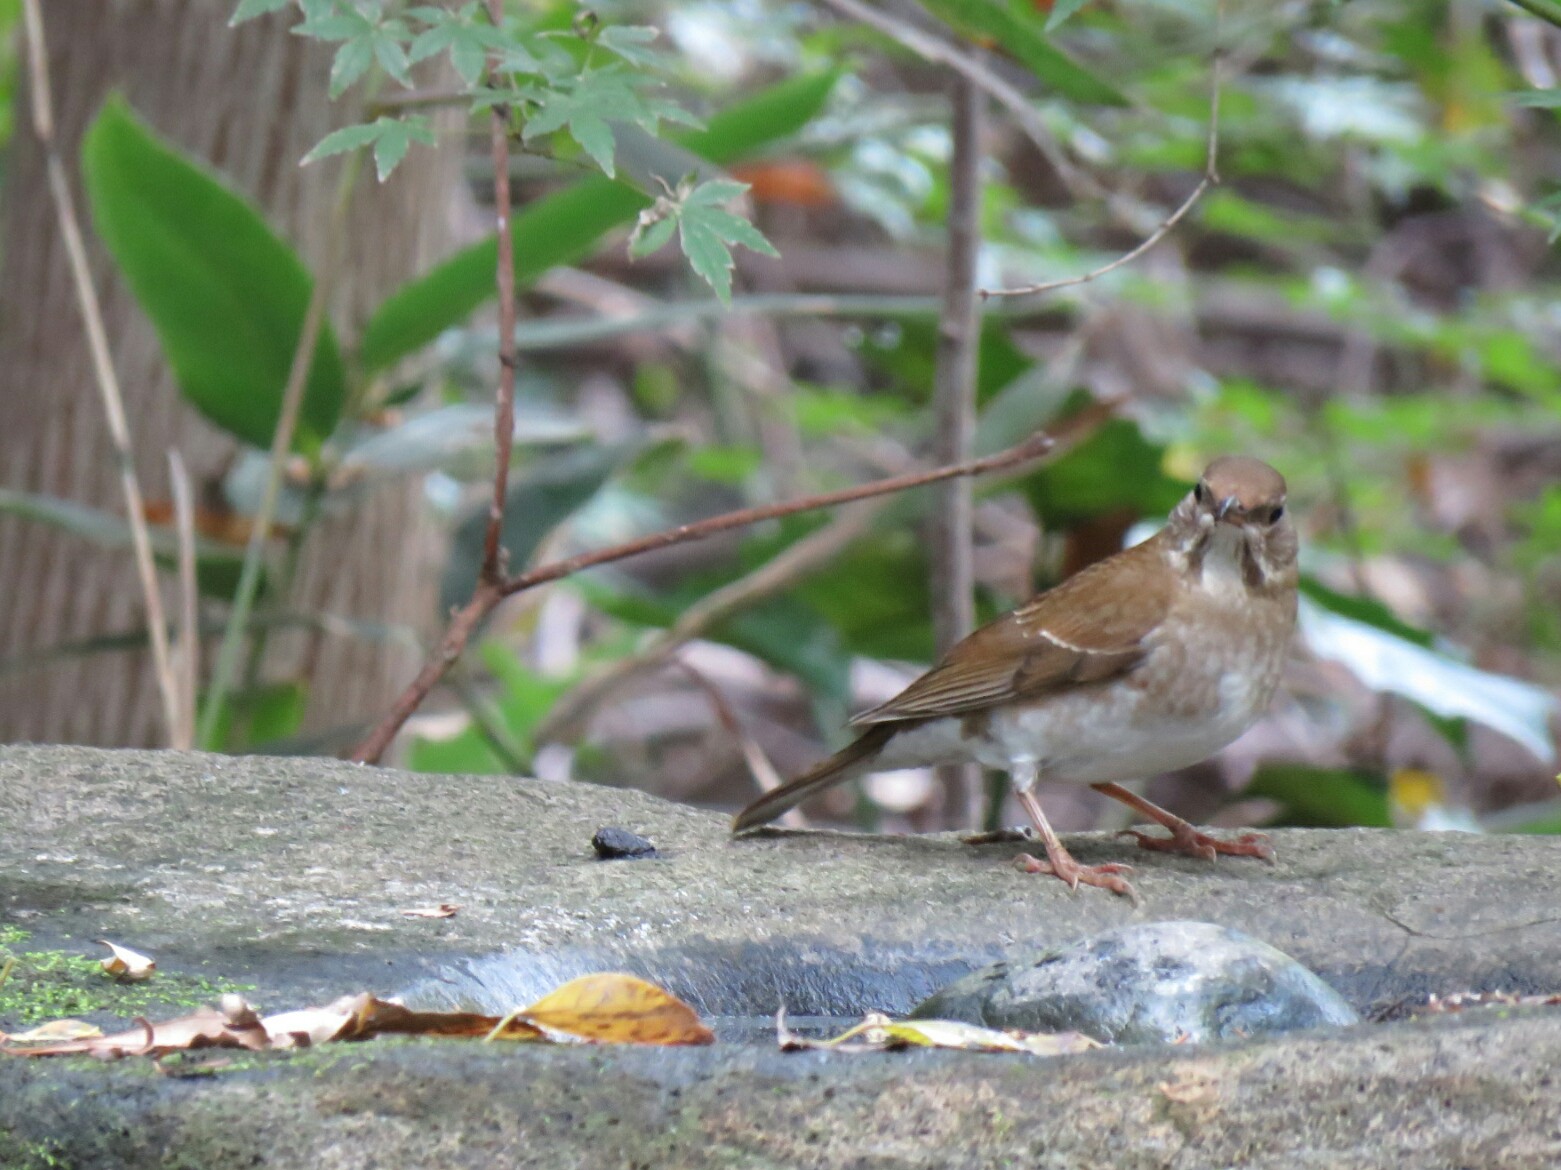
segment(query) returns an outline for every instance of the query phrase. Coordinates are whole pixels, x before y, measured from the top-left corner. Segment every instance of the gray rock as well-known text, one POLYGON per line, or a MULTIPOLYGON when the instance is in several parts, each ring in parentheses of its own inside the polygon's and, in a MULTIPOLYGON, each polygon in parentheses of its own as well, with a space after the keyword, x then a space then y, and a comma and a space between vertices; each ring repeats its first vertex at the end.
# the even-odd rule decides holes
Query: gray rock
POLYGON ((1284 953, 1237 930, 1204 922, 1173 921, 1129 926, 1044 952, 1031 959, 1001 962, 967 976, 923 1001, 911 1014, 923 1018, 955 1019, 997 1028, 1044 1032, 1078 1031, 1107 1043, 1200 1042, 1246 1038, 1325 1026, 1342 1026, 1361 1022, 1358 1013, 1322 980, 1284 953))

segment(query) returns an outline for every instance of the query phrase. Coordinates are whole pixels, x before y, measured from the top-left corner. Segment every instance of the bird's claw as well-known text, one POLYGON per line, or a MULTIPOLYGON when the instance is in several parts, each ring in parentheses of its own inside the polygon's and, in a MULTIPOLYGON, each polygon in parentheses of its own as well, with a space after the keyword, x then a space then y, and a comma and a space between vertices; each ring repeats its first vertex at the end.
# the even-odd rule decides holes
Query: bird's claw
POLYGON ((1117 835, 1133 837, 1141 848, 1153 851, 1185 854, 1212 862, 1220 855, 1255 857, 1270 862, 1274 859, 1274 851, 1266 836, 1260 833, 1245 833, 1233 839, 1219 838, 1202 832, 1189 825, 1183 830, 1175 830, 1167 838, 1132 829, 1121 830, 1117 835))
POLYGON ((1133 866, 1116 863, 1108 863, 1092 866, 1080 865, 1070 857, 1060 864, 1052 860, 1043 860, 1027 853, 1021 853, 1014 858, 1014 865, 1022 872, 1032 874, 1047 874, 1057 877, 1075 891, 1080 884, 1097 887, 1130 898, 1136 905, 1139 901, 1136 891, 1130 883, 1118 875, 1132 872, 1133 866))

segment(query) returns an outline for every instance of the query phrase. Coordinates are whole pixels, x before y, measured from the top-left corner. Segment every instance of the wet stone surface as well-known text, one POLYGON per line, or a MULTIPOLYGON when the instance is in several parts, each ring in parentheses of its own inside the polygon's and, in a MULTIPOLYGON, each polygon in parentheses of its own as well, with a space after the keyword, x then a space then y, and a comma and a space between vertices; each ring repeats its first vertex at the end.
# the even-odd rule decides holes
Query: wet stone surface
MULTIPOLYGON (((1275 864, 1142 856, 1104 835, 1068 838, 1080 862, 1133 861, 1142 905, 1014 872, 1011 845, 971 848, 950 835, 910 838, 784 831, 732 842, 722 815, 669 804, 634 791, 510 778, 413 775, 322 761, 0 746, 0 926, 31 932, 30 946, 98 953, 91 940, 108 937, 153 955, 160 968, 254 985, 248 998, 264 1011, 327 1002, 348 991, 406 992, 415 1003, 507 1011, 582 973, 624 969, 663 983, 708 1016, 763 1020, 784 1003, 790 1015, 854 1019, 870 1009, 900 1014, 961 975, 1129 926, 1191 920, 1237 929, 1296 958, 1363 1014, 1453 991, 1552 992, 1561 981, 1561 843, 1553 839, 1379 832, 1277 831, 1275 864), (652 840, 660 855, 628 864, 598 861, 590 840, 606 824, 652 840), (406 907, 459 904, 454 918, 407 918, 406 907)), ((1561 1163, 1561 1015, 1463 1018, 1322 1029, 1250 1041, 1117 1048, 1058 1060, 966 1054, 778 1054, 759 1028, 700 1052, 502 1050, 452 1041, 360 1045, 230 1060, 208 1076, 162 1076, 145 1062, 0 1061, 0 1167, 138 1170, 153 1167, 491 1166, 1144 1167, 1552 1167, 1561 1163)))

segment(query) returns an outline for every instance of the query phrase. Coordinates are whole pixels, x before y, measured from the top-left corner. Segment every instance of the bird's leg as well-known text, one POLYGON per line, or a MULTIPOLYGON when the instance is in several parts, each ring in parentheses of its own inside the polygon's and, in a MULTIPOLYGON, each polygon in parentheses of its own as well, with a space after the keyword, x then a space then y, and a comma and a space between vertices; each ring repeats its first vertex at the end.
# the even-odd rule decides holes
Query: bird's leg
POLYGON ((1016 766, 1013 771, 1015 795, 1035 826, 1045 849, 1046 860, 1042 861, 1027 853, 1020 853, 1014 861, 1026 873, 1049 873, 1075 889, 1081 883, 1106 889, 1138 901, 1136 891, 1120 874, 1131 871, 1132 867, 1114 863, 1091 866, 1080 865, 1068 852, 1049 823, 1031 789, 1036 777, 1036 767, 1031 764, 1026 766, 1016 766))
POLYGON ((1185 853, 1211 862, 1220 854, 1255 857, 1272 861, 1273 850, 1265 835, 1258 833, 1245 833, 1232 840, 1220 838, 1204 833, 1188 822, 1120 785, 1108 782, 1091 785, 1095 790, 1127 805, 1170 831, 1171 837, 1163 838, 1131 829, 1122 830, 1120 834, 1134 837, 1142 848, 1158 851, 1185 853))

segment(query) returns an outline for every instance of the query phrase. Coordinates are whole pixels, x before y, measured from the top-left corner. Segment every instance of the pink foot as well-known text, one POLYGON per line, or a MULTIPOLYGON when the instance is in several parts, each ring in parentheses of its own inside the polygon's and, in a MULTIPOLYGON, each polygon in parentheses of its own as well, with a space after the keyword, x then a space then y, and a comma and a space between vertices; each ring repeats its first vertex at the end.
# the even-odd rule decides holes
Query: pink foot
POLYGON ((1212 862, 1218 855, 1245 856, 1271 861, 1275 855, 1267 837, 1259 833, 1245 833, 1234 839, 1223 839, 1201 832, 1188 823, 1172 830, 1171 837, 1162 837, 1131 829, 1122 830, 1118 835, 1134 837, 1140 847, 1148 850, 1172 853, 1182 853, 1212 862))
POLYGON ((1136 892, 1130 883, 1118 875, 1133 871, 1131 866, 1115 863, 1087 866, 1080 865, 1066 853, 1049 860, 1043 860, 1022 852, 1014 860, 1015 866, 1023 872, 1033 874, 1048 874, 1059 878, 1075 891, 1080 884, 1102 888, 1131 899, 1136 903, 1138 899, 1136 892))

